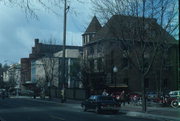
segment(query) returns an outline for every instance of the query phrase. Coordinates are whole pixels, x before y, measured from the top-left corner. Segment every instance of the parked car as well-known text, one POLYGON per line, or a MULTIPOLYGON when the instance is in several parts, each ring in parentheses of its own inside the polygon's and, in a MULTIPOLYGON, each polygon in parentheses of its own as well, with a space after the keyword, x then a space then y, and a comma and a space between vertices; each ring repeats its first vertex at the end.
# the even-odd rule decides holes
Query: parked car
POLYGON ((180 90, 175 90, 177 91, 171 91, 170 90, 169 95, 171 98, 176 97, 174 98, 180 97, 180 90))
POLYGON ((148 92, 146 93, 147 97, 148 100, 153 100, 158 97, 158 93, 156 92, 148 92))
POLYGON ((180 90, 174 90, 176 91, 171 91, 169 92, 169 96, 168 101, 167 101, 169 105, 173 102, 171 101, 178 100, 176 99, 180 100, 180 90))
POLYGON ((129 94, 129 98, 132 99, 135 97, 138 99, 140 99, 142 96, 142 94, 138 92, 130 92, 129 94))
POLYGON ((113 111, 115 113, 119 112, 120 107, 120 103, 119 103, 111 96, 94 95, 93 95, 91 96, 90 97, 90 98, 86 100, 81 103, 81 108, 82 106, 83 111, 86 111, 90 109, 95 110, 96 113, 99 113, 103 111, 113 111))
POLYGON ((175 90, 177 91, 171 91, 168 93, 164 93, 162 96, 162 94, 158 97, 153 100, 154 102, 161 103, 167 106, 170 106, 172 102, 173 101, 178 99, 178 96, 180 99, 180 90, 175 90))

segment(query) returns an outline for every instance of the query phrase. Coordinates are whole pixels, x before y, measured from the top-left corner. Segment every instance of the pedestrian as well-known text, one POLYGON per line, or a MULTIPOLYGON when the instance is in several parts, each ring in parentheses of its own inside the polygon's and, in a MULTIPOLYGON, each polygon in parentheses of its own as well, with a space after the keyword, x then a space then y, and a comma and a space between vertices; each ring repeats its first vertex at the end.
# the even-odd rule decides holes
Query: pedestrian
POLYGON ((125 99, 129 105, 130 103, 130 94, 128 93, 126 94, 125 95, 125 99))
POLYGON ((133 104, 136 105, 137 105, 138 101, 138 99, 137 95, 134 95, 132 99, 133 99, 133 104))
POLYGON ((109 95, 106 91, 106 89, 104 89, 102 93, 103 96, 108 96, 109 95))
POLYGON ((120 95, 120 97, 121 105, 123 102, 124 107, 125 105, 125 91, 123 90, 120 95))

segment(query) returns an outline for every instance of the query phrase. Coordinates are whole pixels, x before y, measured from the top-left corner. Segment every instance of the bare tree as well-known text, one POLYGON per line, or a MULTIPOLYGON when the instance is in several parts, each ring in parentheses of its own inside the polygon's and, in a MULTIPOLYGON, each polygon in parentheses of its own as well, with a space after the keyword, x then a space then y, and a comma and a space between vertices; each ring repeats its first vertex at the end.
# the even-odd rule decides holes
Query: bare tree
POLYGON ((89 75, 90 77, 89 72, 91 72, 91 68, 89 67, 87 63, 89 62, 82 60, 82 59, 81 57, 80 71, 81 72, 79 78, 80 76, 80 78, 81 83, 82 81, 83 87, 86 91, 86 97, 88 98, 89 97, 91 92, 90 93, 91 89, 93 89, 93 86, 91 85, 93 85, 89 77, 89 75))
MULTIPOLYGON (((9 5, 14 7, 18 7, 22 9, 24 11, 27 18, 33 18, 38 19, 38 13, 40 9, 43 9, 48 12, 54 13, 54 14, 59 16, 61 12, 58 12, 63 8, 64 0, 0 0, 0 3, 4 3, 4 5, 8 5, 9 7, 9 5)), ((77 2, 82 3, 83 3, 82 0, 76 0, 77 2)), ((72 1, 68 0, 68 4, 72 3, 70 2, 72 1)))
MULTIPOLYGON (((48 88, 49 90, 49 98, 51 98, 51 89, 54 84, 53 85, 54 78, 58 78, 58 73, 56 69, 56 66, 58 66, 58 58, 55 58, 54 56, 54 52, 58 51, 57 50, 57 45, 55 45, 55 40, 51 39, 50 39, 46 42, 49 43, 45 46, 48 46, 49 52, 44 54, 44 56, 43 57, 39 59, 39 62, 38 67, 41 67, 43 69, 44 73, 44 76, 43 74, 45 81, 44 83, 46 83, 42 85, 45 85, 41 87, 43 88, 48 88)), ((42 79, 41 76, 40 78, 42 79)), ((40 71, 39 73, 41 73, 40 71)))
POLYGON ((141 80, 141 84, 143 97, 143 101, 142 110, 146 112, 145 85, 145 79, 151 68, 155 65, 155 61, 160 53, 159 54, 161 45, 171 44, 175 39, 170 35, 174 35, 178 33, 179 24, 177 19, 178 13, 177 0, 91 0, 94 6, 94 9, 99 16, 103 22, 109 22, 104 26, 111 30, 111 33, 119 43, 119 49, 125 56, 128 60, 135 68, 139 72, 141 80), (113 14, 115 19, 109 19, 113 14))

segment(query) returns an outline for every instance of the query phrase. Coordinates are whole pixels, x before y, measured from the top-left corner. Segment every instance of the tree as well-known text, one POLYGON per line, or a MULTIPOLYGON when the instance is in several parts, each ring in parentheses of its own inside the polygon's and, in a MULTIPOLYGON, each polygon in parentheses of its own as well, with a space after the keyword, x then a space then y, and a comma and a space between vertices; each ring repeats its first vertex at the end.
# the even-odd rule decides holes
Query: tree
POLYGON ((0 64, 0 88, 4 87, 3 86, 3 68, 1 62, 0 64))
POLYGON ((15 82, 13 80, 15 79, 12 80, 11 78, 11 81, 5 83, 3 79, 3 73, 7 71, 9 67, 7 64, 4 64, 4 65, 0 63, 0 88, 4 88, 8 90, 10 87, 14 87, 15 86, 15 82))
POLYGON ((87 99, 90 95, 90 90, 93 88, 90 80, 89 79, 89 75, 90 69, 86 62, 87 61, 82 60, 82 59, 81 57, 80 71, 81 69, 80 73, 81 71, 79 78, 80 76, 80 81, 82 82, 83 86, 83 87, 86 91, 86 93, 87 99))
POLYGON ((58 78, 58 74, 59 75, 57 70, 54 70, 57 68, 55 67, 59 65, 58 62, 58 58, 55 58, 54 56, 54 52, 58 51, 57 50, 57 45, 55 45, 55 40, 51 39, 50 39, 45 43, 49 43, 46 46, 50 47, 48 49, 51 51, 49 52, 44 54, 44 56, 38 60, 37 65, 38 68, 39 66, 39 69, 41 72, 37 72, 39 73, 43 75, 40 76, 39 74, 38 79, 39 80, 40 80, 44 79, 45 81, 42 87, 42 88, 46 88, 42 90, 45 90, 47 87, 49 91, 49 98, 51 98, 51 89, 53 85, 54 78, 58 78), (44 73, 43 74, 42 73, 42 70, 41 70, 42 68, 44 73))
MULTIPOLYGON (((41 0, 0 0, 0 3, 3 3, 8 6, 9 5, 14 7, 18 7, 22 9, 25 14, 27 18, 33 18, 38 19, 38 13, 40 9, 43 9, 47 11, 48 12, 52 12, 54 14, 59 16, 61 14, 58 11, 62 9, 63 7, 64 0, 45 0, 47 1, 41 0)), ((75 0, 78 2, 82 3, 82 0, 75 0)), ((71 3, 70 0, 68 0, 69 5, 71 3)))
POLYGON ((41 0, 0 0, 0 2, 4 3, 5 5, 9 5, 14 7, 18 7, 22 9, 25 13, 26 17, 29 18, 29 17, 32 18, 38 19, 38 12, 40 8, 43 8, 48 11, 52 12, 57 15, 58 15, 57 11, 56 13, 57 9, 61 9, 62 8, 62 4, 63 0, 49 0, 45 1, 41 0))
POLYGON ((145 79, 148 74, 150 70, 155 64, 155 60, 157 60, 160 50, 164 50, 160 47, 163 45, 168 45, 173 43, 175 39, 171 35, 177 36, 179 26, 178 19, 178 5, 176 0, 91 0, 94 6, 95 13, 100 17, 103 22, 108 22, 105 27, 109 28, 111 31, 111 33, 120 44, 119 49, 125 56, 128 60, 139 73, 140 75, 143 98, 143 102, 142 109, 146 113, 146 101, 145 92, 146 94, 145 85, 145 79), (117 21, 112 21, 115 19, 109 19, 113 14, 117 21))

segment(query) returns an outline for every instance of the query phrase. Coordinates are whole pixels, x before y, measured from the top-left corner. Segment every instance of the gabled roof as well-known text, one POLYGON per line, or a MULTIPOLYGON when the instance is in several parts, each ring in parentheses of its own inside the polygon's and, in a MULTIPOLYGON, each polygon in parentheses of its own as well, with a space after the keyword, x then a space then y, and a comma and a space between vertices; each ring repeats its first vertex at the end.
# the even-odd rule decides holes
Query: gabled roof
POLYGON ((90 33, 99 31, 102 27, 96 16, 94 16, 92 20, 86 30, 85 33, 90 33))
MULTIPOLYGON (((97 32, 92 42, 99 41, 97 40, 102 40, 107 39, 105 40, 114 39, 122 39, 123 37, 128 40, 135 39, 133 35, 133 31, 132 30, 136 28, 134 27, 140 27, 143 22, 142 23, 143 19, 142 17, 129 16, 121 15, 113 15, 106 24, 98 31, 97 32)), ((157 24, 156 19, 146 18, 144 20, 145 25, 145 29, 147 26, 147 30, 150 29, 151 29, 155 32, 155 36, 157 37, 159 32, 162 31, 164 32, 164 36, 160 39, 168 38, 168 42, 171 43, 175 43, 176 41, 174 37, 173 37, 161 27, 157 24)), ((147 40, 145 41, 149 41, 151 34, 147 34, 146 37, 147 40)))

